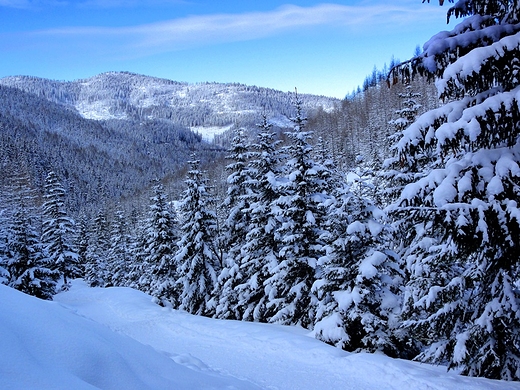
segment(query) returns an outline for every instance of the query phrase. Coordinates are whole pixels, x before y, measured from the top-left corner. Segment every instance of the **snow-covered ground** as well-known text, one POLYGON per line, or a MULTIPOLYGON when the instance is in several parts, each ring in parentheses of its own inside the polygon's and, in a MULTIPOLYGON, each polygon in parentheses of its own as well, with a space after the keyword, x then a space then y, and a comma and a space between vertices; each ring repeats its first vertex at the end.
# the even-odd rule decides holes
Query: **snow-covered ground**
POLYGON ((419 389, 424 390, 447 389, 467 390, 520 389, 520 384, 459 376, 454 373, 447 373, 445 368, 392 359, 379 355, 347 353, 313 339, 305 329, 244 322, 215 320, 191 315, 155 305, 149 296, 128 288, 89 288, 78 279, 70 291, 57 295, 54 302, 41 301, 0 285, 0 388, 5 389, 257 389, 337 389, 348 390, 419 389))
POLYGON ((210 142, 215 138, 215 135, 219 135, 229 130, 234 126, 232 125, 229 125, 225 126, 201 126, 191 127, 190 130, 196 133, 201 135, 204 140, 210 142))

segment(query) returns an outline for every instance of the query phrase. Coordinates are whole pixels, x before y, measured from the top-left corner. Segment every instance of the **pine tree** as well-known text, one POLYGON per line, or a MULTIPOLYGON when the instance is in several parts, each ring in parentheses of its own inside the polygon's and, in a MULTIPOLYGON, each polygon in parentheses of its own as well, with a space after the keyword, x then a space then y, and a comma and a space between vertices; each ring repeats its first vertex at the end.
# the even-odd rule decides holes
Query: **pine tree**
POLYGON ((385 145, 388 152, 392 152, 392 156, 385 161, 381 173, 386 188, 385 197, 387 204, 390 204, 396 200, 405 186, 417 178, 417 164, 409 165, 400 160, 398 153, 393 153, 395 150, 394 145, 399 141, 402 136, 404 131, 416 120, 421 106, 417 100, 421 95, 413 91, 412 87, 409 83, 405 88, 405 92, 399 94, 401 101, 401 108, 395 111, 395 119, 389 120, 389 131, 385 145))
POLYGON ((132 249, 131 253, 132 261, 129 266, 128 273, 125 278, 126 286, 143 291, 147 291, 149 284, 150 265, 146 262, 146 246, 147 236, 146 231, 147 229, 146 224, 146 220, 139 220, 136 229, 136 233, 135 244, 132 249))
POLYGON ((226 251, 223 268, 218 278, 217 288, 213 294, 214 298, 215 316, 219 318, 238 319, 242 316, 237 310, 237 293, 236 286, 243 281, 244 275, 239 271, 243 256, 242 249, 246 242, 246 236, 250 227, 250 214, 246 211, 250 208, 251 192, 251 171, 248 167, 249 152, 243 128, 235 131, 228 157, 232 162, 225 167, 229 174, 227 181, 228 185, 227 196, 221 207, 229 212, 224 224, 222 244, 226 251))
POLYGON ((187 174, 186 184, 187 188, 183 193, 183 198, 180 208, 180 215, 182 223, 180 228, 181 236, 175 257, 175 261, 179 264, 179 278, 177 282, 177 286, 179 293, 179 308, 194 314, 208 314, 208 309, 207 305, 217 282, 217 274, 221 267, 219 263, 215 241, 218 234, 217 230, 216 215, 209 208, 211 200, 202 173, 199 168, 200 164, 199 160, 191 160, 190 169, 187 174))
POLYGON ((51 171, 47 176, 45 183, 45 191, 43 209, 42 241, 49 257, 50 265, 51 269, 57 270, 63 281, 62 288, 68 288, 70 279, 81 276, 81 272, 79 262, 79 258, 72 244, 74 233, 74 220, 67 215, 64 205, 65 195, 65 191, 61 185, 56 174, 51 171))
POLYGON ((12 218, 10 215, 9 211, 13 207, 5 207, 8 203, 8 199, 13 198, 5 192, 1 191, 0 194, 0 201, 3 206, 0 209, 0 283, 6 285, 7 285, 9 278, 9 274, 7 270, 8 254, 7 244, 12 230, 11 227, 11 222, 12 218))
POLYGON ((146 232, 146 241, 144 251, 144 260, 148 265, 147 277, 148 279, 144 286, 146 292, 157 298, 158 302, 163 305, 177 305, 178 293, 175 287, 175 283, 178 277, 178 265, 175 260, 174 256, 177 250, 176 242, 178 241, 176 233, 175 216, 171 213, 168 201, 162 183, 156 183, 153 188, 154 194, 150 199, 151 203, 149 213, 146 232))
POLYGON ((4 214, 3 216, 5 210, 0 210, 0 284, 6 285, 8 282, 9 274, 7 270, 7 224, 4 219, 4 214))
POLYGON ((518 291, 520 227, 518 203, 520 192, 519 95, 520 5, 516 2, 461 0, 448 10, 448 17, 468 16, 450 32, 437 34, 425 46, 422 54, 394 69, 393 74, 406 79, 419 73, 435 79, 441 99, 449 102, 438 109, 423 114, 405 130, 397 145, 399 160, 411 170, 425 170, 423 177, 416 178, 402 191, 398 205, 414 227, 406 260, 410 275, 404 312, 405 323, 427 347, 417 359, 438 363, 447 362, 449 368, 456 368, 466 375, 513 380, 520 380, 520 295, 518 291))
POLYGON ((7 270, 9 274, 9 280, 7 284, 12 287, 27 294, 35 296, 39 298, 51 300, 56 291, 56 281, 59 275, 57 271, 54 271, 49 268, 48 259, 45 254, 43 246, 40 241, 40 237, 27 215, 27 210, 22 207, 15 214, 15 219, 13 224, 12 239, 7 245, 9 255, 7 263, 7 270))
POLYGON ((78 262, 81 270, 81 274, 85 277, 85 269, 88 255, 90 238, 90 231, 87 218, 85 214, 82 214, 79 218, 79 220, 77 224, 76 235, 74 242, 77 249, 78 258, 78 262))
POLYGON ((57 272, 49 268, 48 259, 40 240, 37 222, 39 217, 36 213, 35 202, 35 195, 28 185, 26 177, 18 177, 14 198, 16 199, 13 205, 15 209, 10 228, 11 232, 6 247, 6 269, 9 276, 7 285, 25 293, 44 299, 51 299, 55 292, 56 282, 59 276, 57 272))
POLYGON ((236 294, 236 303, 235 312, 241 320, 267 322, 272 314, 268 312, 266 307, 268 299, 264 284, 269 276, 269 270, 275 267, 278 262, 278 244, 275 239, 275 234, 278 224, 273 206, 279 196, 277 178, 280 168, 280 141, 275 140, 275 134, 272 130, 272 126, 264 114, 262 123, 258 125, 259 131, 257 138, 257 142, 251 145, 251 158, 248 163, 248 167, 251 177, 250 187, 251 193, 248 199, 249 206, 243 211, 249 215, 248 230, 246 234, 246 241, 241 250, 241 262, 235 276, 237 280, 234 290, 236 294))
POLYGON ((276 202, 281 223, 276 232, 280 245, 278 254, 279 262, 270 272, 266 285, 269 290, 269 302, 266 307, 274 313, 269 321, 285 324, 298 324, 304 327, 311 327, 313 320, 313 296, 311 288, 315 280, 316 261, 322 256, 323 243, 320 239, 324 225, 325 203, 329 195, 324 189, 326 185, 319 172, 325 169, 312 159, 312 147, 309 143, 313 133, 305 130, 306 119, 302 112, 302 103, 296 94, 294 129, 286 134, 291 142, 286 148, 288 159, 286 163, 286 176, 281 184, 282 194, 276 202))
POLYGON ((111 225, 110 244, 108 255, 108 261, 110 272, 110 284, 114 286, 129 286, 129 275, 133 258, 132 257, 132 247, 133 241, 128 228, 127 218, 119 205, 116 210, 113 222, 111 225))
POLYGON ((110 242, 110 230, 105 212, 100 210, 95 217, 88 235, 89 241, 86 253, 85 270, 84 280, 92 287, 105 287, 110 284, 110 279, 108 267, 108 254, 110 242))
MULTIPOLYGON (((352 186, 345 183, 338 189, 336 200, 329 209, 328 232, 322 237, 326 243, 326 254, 319 259, 319 278, 313 287, 319 300, 317 307, 317 320, 314 330, 315 335, 319 339, 349 351, 383 352, 394 357, 398 356, 406 341, 397 331, 400 304, 399 297, 402 280, 396 254, 387 248, 391 229, 382 222, 383 213, 375 206, 373 201, 363 196, 363 191, 352 191, 352 186)), ((364 186, 362 181, 357 186, 364 186)))

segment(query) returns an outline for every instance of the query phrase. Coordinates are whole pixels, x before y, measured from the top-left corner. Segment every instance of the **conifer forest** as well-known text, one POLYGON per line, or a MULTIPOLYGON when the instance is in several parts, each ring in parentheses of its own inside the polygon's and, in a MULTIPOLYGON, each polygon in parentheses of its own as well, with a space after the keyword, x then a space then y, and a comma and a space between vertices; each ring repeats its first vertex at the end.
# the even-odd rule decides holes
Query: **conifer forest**
POLYGON ((122 72, 107 73, 76 82, 61 82, 25 76, 0 78, 0 283, 48 301, 77 277, 96 287, 127 286, 149 293, 159 305, 213 318, 299 326, 312 331, 319 340, 347 351, 381 353, 392 357, 444 365, 464 375, 519 382, 520 376, 520 5, 517 1, 459 0, 447 6, 447 17, 460 20, 452 30, 435 35, 407 61, 396 60, 367 76, 365 83, 342 100, 242 85, 210 83, 188 84, 122 72), (204 132, 216 128, 214 136, 204 132))

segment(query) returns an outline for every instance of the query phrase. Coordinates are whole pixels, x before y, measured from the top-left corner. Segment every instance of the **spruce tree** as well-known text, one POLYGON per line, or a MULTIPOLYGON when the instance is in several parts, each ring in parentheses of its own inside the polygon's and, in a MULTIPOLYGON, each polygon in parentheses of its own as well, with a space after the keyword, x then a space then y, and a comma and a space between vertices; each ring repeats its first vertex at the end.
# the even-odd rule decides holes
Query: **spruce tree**
POLYGON ((55 292, 56 282, 59 276, 57 272, 49 269, 49 260, 40 239, 39 228, 39 216, 36 212, 34 191, 30 189, 26 177, 18 177, 14 196, 14 201, 12 205, 15 209, 10 226, 10 235, 6 247, 6 269, 9 275, 7 285, 25 293, 44 299, 51 299, 55 292))
POLYGON ((62 288, 68 288, 70 279, 82 276, 78 255, 73 246, 73 240, 75 229, 74 220, 68 216, 64 206, 65 196, 65 191, 60 183, 56 174, 52 171, 46 176, 43 209, 43 216, 42 235, 41 239, 48 254, 51 269, 58 271, 62 282, 62 288))
POLYGON ((85 271, 84 280, 92 287, 105 287, 110 284, 110 279, 108 265, 108 254, 110 242, 110 230, 105 212, 100 209, 94 219, 89 234, 89 239, 88 248, 86 252, 85 271))
POLYGON ((147 293, 157 298, 158 302, 163 305, 177 305, 178 293, 175 287, 175 283, 178 276, 178 265, 174 258, 177 248, 176 244, 177 240, 176 221, 175 217, 170 210, 170 206, 161 183, 156 183, 153 188, 154 194, 150 199, 151 202, 147 224, 146 235, 146 241, 144 251, 144 260, 148 265, 147 275, 143 275, 148 278, 147 283, 142 285, 147 293))
POLYGON ((193 314, 208 314, 209 310, 207 306, 217 282, 217 275, 221 267, 217 253, 215 242, 218 233, 215 213, 210 210, 211 198, 200 168, 200 161, 194 160, 189 162, 190 166, 185 183, 187 188, 182 194, 183 198, 180 207, 180 215, 181 225, 180 229, 181 237, 178 243, 178 249, 175 255, 175 260, 179 265, 179 278, 177 282, 179 308, 193 314))
POLYGON ((147 228, 146 224, 147 218, 143 220, 139 220, 136 227, 135 239, 135 243, 133 246, 131 254, 132 261, 129 266, 128 273, 125 278, 125 285, 129 287, 143 291, 148 291, 149 283, 150 265, 146 262, 146 248, 147 236, 146 232, 147 228))
MULTIPOLYGON (((401 348, 407 342, 397 332, 400 303, 399 299, 402 276, 399 269, 397 255, 387 248, 391 231, 389 226, 385 225, 382 211, 375 206, 374 201, 362 195, 363 191, 352 191, 352 184, 344 183, 337 191, 336 199, 329 209, 327 233, 322 237, 326 243, 324 256, 319 259, 319 277, 313 288, 318 298, 316 321, 314 330, 315 336, 319 339, 349 351, 381 352, 394 357, 399 356, 401 348)), ((354 183, 359 187, 365 183, 354 183)))
POLYGON ((249 188, 251 192, 248 198, 248 206, 244 211, 249 217, 248 230, 246 234, 246 239, 241 251, 241 259, 235 279, 239 279, 234 289, 236 293, 236 303, 235 312, 241 320, 267 322, 271 315, 267 308, 268 297, 264 285, 269 275, 269 270, 275 267, 278 262, 278 244, 275 239, 275 234, 278 224, 273 206, 279 195, 277 179, 280 172, 280 142, 273 131, 271 125, 264 114, 262 122, 258 125, 259 129, 256 142, 251 145, 251 157, 248 164, 248 169, 251 176, 249 188))
POLYGON ((247 211, 250 206, 252 191, 251 169, 248 167, 249 149, 243 129, 237 129, 232 141, 228 157, 232 162, 225 167, 229 174, 227 181, 228 185, 227 196, 221 207, 226 210, 228 216, 224 222, 221 242, 226 250, 223 268, 219 275, 217 287, 214 293, 215 316, 219 318, 238 319, 242 316, 237 309, 237 284, 243 282, 244 276, 241 272, 240 267, 243 258, 242 249, 246 243, 246 236, 250 228, 250 215, 247 211))
POLYGON ((408 165, 399 160, 400 156, 395 151, 394 145, 398 142, 404 132, 411 124, 415 122, 421 107, 417 100, 421 95, 413 91, 412 87, 409 83, 405 88, 405 92, 399 94, 401 101, 401 107, 393 113, 395 117, 389 123, 388 136, 385 143, 385 147, 392 156, 385 160, 381 174, 386 189, 385 194, 385 200, 386 204, 392 204, 400 194, 404 187, 416 178, 417 172, 413 169, 417 167, 413 165, 408 165))
POLYGON ((406 80, 419 73, 435 80, 445 105, 422 115, 404 131, 397 145, 399 160, 408 169, 425 171, 402 191, 397 206, 414 227, 406 260, 410 276, 403 315, 405 324, 426 347, 419 360, 446 364, 466 375, 511 380, 520 380, 520 295, 518 291, 520 227, 518 203, 520 192, 519 144, 520 114, 519 106, 520 4, 516 2, 460 0, 448 12, 448 17, 467 17, 451 31, 438 34, 425 44, 423 53, 393 70, 393 75, 406 80))
POLYGON ((90 237, 90 231, 87 218, 85 214, 82 214, 79 218, 77 225, 75 241, 75 246, 77 249, 78 259, 83 275, 85 275, 85 269, 88 256, 90 237))
POLYGON ((285 324, 298 324, 304 327, 311 327, 313 320, 313 296, 311 288, 315 280, 316 261, 322 256, 323 243, 320 239, 324 226, 325 204, 329 196, 325 190, 325 184, 320 173, 324 168, 312 159, 312 147, 309 142, 313 134, 305 129, 306 120, 302 111, 302 102, 296 94, 296 115, 293 119, 294 126, 293 131, 287 133, 290 143, 286 148, 287 159, 285 177, 280 185, 282 194, 274 204, 278 209, 277 218, 281 221, 275 237, 280 244, 278 254, 278 264, 269 270, 270 275, 265 284, 269 292, 268 310, 274 311, 270 321, 285 324))
POLYGON ((108 261, 110 272, 110 284, 114 286, 129 286, 129 275, 133 258, 132 256, 133 242, 129 229, 126 217, 119 204, 118 206, 111 225, 110 244, 108 255, 108 261))

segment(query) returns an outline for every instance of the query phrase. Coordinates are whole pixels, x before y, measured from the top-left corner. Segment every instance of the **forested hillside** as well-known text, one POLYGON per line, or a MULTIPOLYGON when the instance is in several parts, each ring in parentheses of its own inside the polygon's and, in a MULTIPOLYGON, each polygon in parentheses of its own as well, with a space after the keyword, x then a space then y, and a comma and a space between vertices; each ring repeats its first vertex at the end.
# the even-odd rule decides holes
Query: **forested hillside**
POLYGON ((13 177, 23 175, 29 178, 34 188, 41 193, 44 178, 49 171, 54 170, 66 184, 68 209, 76 213, 91 205, 133 196, 148 187, 150 180, 172 174, 181 169, 192 151, 207 149, 206 155, 209 160, 212 154, 209 145, 202 143, 201 137, 182 126, 158 120, 136 121, 97 121, 85 119, 74 110, 17 89, 0 85, 0 122, 2 147, 0 153, 4 173, 0 179, 4 188, 9 186, 13 177))
MULTIPOLYGON (((139 121, 153 119, 163 119, 178 125, 191 128, 235 125, 242 126, 253 125, 258 121, 259 113, 266 113, 270 118, 290 116, 292 112, 290 94, 272 89, 236 84, 206 83, 191 84, 124 72, 108 72, 87 79, 68 82, 63 82, 24 76, 0 78, 0 84, 17 88, 55 102, 75 109, 82 116, 88 119, 125 119, 139 121)), ((311 111, 322 108, 326 111, 332 110, 339 100, 322 96, 305 95, 305 107, 311 111)))
MULTIPOLYGON (((213 133, 217 135, 236 127, 254 128, 263 113, 282 126, 287 126, 293 107, 290 94, 268 89, 234 84, 221 84, 213 83, 189 84, 128 73, 111 72, 88 79, 71 82, 62 82, 25 76, 0 78, 2 101, 0 111, 4 142, 3 154, 9 154, 2 159, 14 170, 9 175, 27 174, 41 192, 45 175, 52 169, 63 179, 68 193, 68 208, 76 214, 82 211, 89 213, 91 204, 116 203, 122 199, 134 198, 150 187, 151 180, 167 178, 174 191, 181 192, 177 185, 191 153, 196 152, 204 165, 209 163, 218 165, 225 153, 223 146, 228 138, 225 134, 218 137, 219 145, 213 142, 213 133)), ((335 99, 307 95, 306 106, 310 112, 318 110, 329 112, 340 102, 335 99)))

